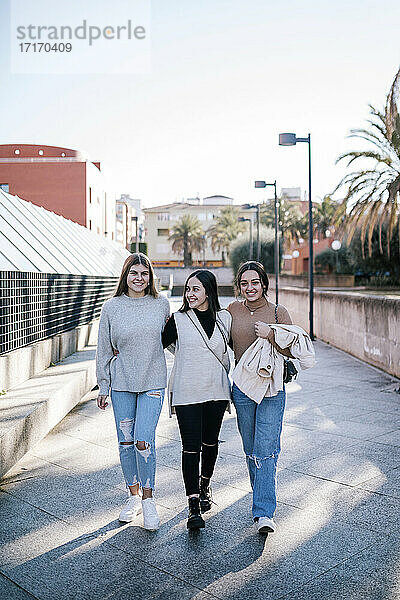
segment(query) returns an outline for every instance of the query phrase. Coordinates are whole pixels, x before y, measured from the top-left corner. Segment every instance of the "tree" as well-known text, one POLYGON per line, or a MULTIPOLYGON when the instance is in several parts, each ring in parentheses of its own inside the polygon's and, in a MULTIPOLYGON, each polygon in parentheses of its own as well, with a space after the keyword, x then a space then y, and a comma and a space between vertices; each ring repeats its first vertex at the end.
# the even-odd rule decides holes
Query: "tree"
MULTIPOLYGON (((260 260, 268 273, 274 273, 275 268, 274 261, 275 250, 274 239, 274 231, 270 228, 262 227, 260 234, 261 247, 260 260)), ((230 264, 235 276, 241 263, 249 260, 249 235, 244 235, 231 244, 230 264)), ((253 241, 253 257, 256 257, 257 246, 256 241, 253 241)))
POLYGON ((356 150, 340 155, 336 162, 347 160, 347 169, 355 162, 362 161, 365 165, 370 164, 369 168, 363 166, 358 170, 346 174, 339 183, 335 191, 343 187, 347 188, 346 195, 337 212, 337 219, 343 219, 343 223, 348 235, 349 244, 356 230, 360 228, 360 237, 362 248, 364 253, 364 240, 368 239, 368 255, 372 254, 372 238, 376 225, 378 228, 380 253, 383 253, 382 234, 382 225, 387 224, 386 250, 390 257, 390 242, 396 229, 400 230, 400 205, 399 201, 400 185, 400 118, 398 110, 400 75, 400 68, 396 75, 387 98, 386 106, 383 112, 376 109, 370 105, 371 118, 367 129, 352 129, 350 137, 358 138, 368 142, 369 146, 368 150, 356 150))
MULTIPOLYGON (((400 261, 391 259, 386 253, 381 254, 379 246, 380 236, 385 245, 387 242, 387 225, 383 224, 381 233, 377 224, 373 232, 371 245, 372 249, 371 254, 365 253, 362 247, 368 244, 367 240, 361 243, 361 233, 359 228, 355 233, 350 243, 346 246, 346 239, 338 251, 334 251, 330 248, 319 254, 315 258, 316 272, 323 272, 327 270, 342 274, 354 274, 370 284, 381 286, 382 285, 394 285, 398 286, 400 283, 400 261)), ((399 253, 399 237, 397 229, 390 240, 391 251, 391 255, 395 255, 399 253)))
MULTIPOLYGON (((320 204, 315 204, 313 207, 313 221, 315 226, 315 230, 319 232, 322 238, 329 237, 326 234, 335 223, 335 215, 338 208, 338 203, 332 199, 329 195, 325 195, 320 204)), ((308 224, 308 212, 306 216, 308 224)))
MULTIPOLYGON (((299 243, 299 239, 306 236, 307 227, 300 209, 297 205, 284 197, 279 198, 279 226, 285 246, 289 248, 293 242, 299 243)), ((274 200, 268 200, 261 205, 260 217, 261 223, 274 229, 275 221, 274 200)))
POLYGON ((185 268, 192 265, 192 253, 196 251, 200 252, 203 248, 204 243, 203 232, 200 222, 197 218, 190 215, 186 215, 181 217, 172 230, 172 234, 169 236, 169 240, 172 241, 172 251, 177 254, 183 254, 185 268))
POLYGON ((388 240, 388 225, 384 223, 380 232, 378 224, 374 227, 371 243, 371 255, 362 247, 367 245, 368 241, 361 242, 361 231, 357 230, 349 246, 354 272, 358 275, 366 278, 368 282, 377 285, 385 284, 390 285, 400 285, 400 261, 392 258, 399 255, 400 248, 399 243, 399 233, 397 229, 394 231, 390 240, 390 254, 380 252, 380 243, 387 246, 388 240))
POLYGON ((316 273, 333 272, 337 274, 354 274, 355 268, 353 258, 350 250, 343 243, 341 248, 335 251, 329 248, 318 254, 315 258, 315 269, 316 273))
POLYGON ((231 206, 227 206, 229 207, 223 208, 213 224, 209 228, 205 234, 211 239, 211 247, 214 252, 221 251, 222 255, 222 262, 225 266, 225 259, 229 257, 231 243, 244 231, 244 223, 238 221, 239 212, 238 208, 231 206))

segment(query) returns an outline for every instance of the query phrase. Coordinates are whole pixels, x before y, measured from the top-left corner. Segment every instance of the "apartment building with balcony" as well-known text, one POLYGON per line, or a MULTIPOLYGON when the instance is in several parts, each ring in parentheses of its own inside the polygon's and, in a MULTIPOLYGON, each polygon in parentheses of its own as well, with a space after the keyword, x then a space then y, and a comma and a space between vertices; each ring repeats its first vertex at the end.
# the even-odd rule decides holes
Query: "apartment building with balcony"
MULTIPOLYGON (((159 267, 168 266, 183 266, 183 257, 172 252, 172 243, 169 238, 174 226, 182 216, 190 215, 198 219, 204 232, 213 224, 223 208, 233 205, 233 199, 225 196, 216 195, 203 198, 191 198, 185 201, 172 203, 144 209, 145 239, 147 243, 148 254, 154 265, 159 267)), ((198 266, 211 266, 215 267, 222 266, 221 252, 213 252, 210 241, 205 236, 205 247, 203 251, 193 255, 193 265, 198 266)), ((239 214, 245 214, 244 210, 239 214)))

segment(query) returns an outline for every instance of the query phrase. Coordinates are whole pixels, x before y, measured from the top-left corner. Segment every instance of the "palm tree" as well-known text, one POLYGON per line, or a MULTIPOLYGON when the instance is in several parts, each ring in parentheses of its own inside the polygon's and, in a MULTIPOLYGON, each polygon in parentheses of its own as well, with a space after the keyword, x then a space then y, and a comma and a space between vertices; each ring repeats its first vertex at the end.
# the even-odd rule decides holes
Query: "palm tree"
MULTIPOLYGON (((279 199, 279 226, 285 246, 289 248, 293 242, 298 243, 300 239, 306 237, 307 227, 304 218, 299 207, 284 196, 279 199)), ((267 200, 261 207, 260 218, 261 222, 269 227, 274 228, 275 223, 274 200, 267 200)))
POLYGON ((211 247, 214 252, 221 251, 223 265, 225 265, 226 259, 229 255, 231 243, 244 231, 244 223, 238 222, 239 211, 236 207, 228 206, 229 207, 223 208, 213 224, 209 228, 206 233, 211 239, 211 247))
POLYGON ((343 221, 343 225, 348 234, 347 243, 349 244, 356 230, 360 228, 362 249, 367 235, 369 257, 372 252, 372 238, 375 227, 378 227, 380 252, 383 253, 382 242, 382 228, 383 224, 387 225, 387 254, 390 255, 390 242, 396 227, 400 230, 400 205, 399 201, 400 187, 400 118, 398 110, 398 105, 400 90, 400 68, 396 75, 388 95, 384 112, 377 110, 370 104, 370 111, 371 117, 368 128, 351 130, 350 136, 367 141, 371 147, 366 150, 357 150, 346 153, 338 157, 337 162, 347 159, 347 167, 360 160, 367 164, 372 162, 369 168, 364 167, 346 174, 339 183, 335 190, 347 186, 347 191, 345 197, 337 211, 336 218, 343 221))
POLYGON ((172 230, 172 234, 169 236, 169 240, 172 241, 172 251, 177 254, 183 254, 185 267, 192 265, 192 253, 196 251, 200 252, 202 249, 204 244, 203 233, 200 222, 197 218, 190 215, 186 215, 181 217, 172 230))
MULTIPOLYGON (((334 201, 329 195, 325 195, 320 204, 314 204, 313 209, 313 219, 315 227, 315 230, 319 232, 323 239, 327 237, 326 231, 330 236, 330 229, 335 225, 335 217, 338 207, 338 202, 334 201)), ((305 216, 308 223, 308 212, 305 216)))

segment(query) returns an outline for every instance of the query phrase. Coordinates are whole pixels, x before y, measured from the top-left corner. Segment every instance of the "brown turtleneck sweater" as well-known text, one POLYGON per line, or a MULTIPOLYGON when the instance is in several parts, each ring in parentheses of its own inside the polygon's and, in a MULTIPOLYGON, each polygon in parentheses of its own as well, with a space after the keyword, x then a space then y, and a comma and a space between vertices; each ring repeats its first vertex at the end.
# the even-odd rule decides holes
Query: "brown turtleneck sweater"
MULTIPOLYGON (((254 326, 257 321, 261 321, 270 324, 276 323, 275 316, 275 304, 268 301, 263 297, 253 302, 246 301, 246 305, 241 301, 233 301, 227 308, 232 316, 231 338, 233 342, 233 349, 236 361, 239 361, 242 355, 247 349, 257 338, 255 331, 254 326)), ((291 318, 286 308, 279 303, 277 313, 277 317, 278 323, 287 324, 292 324, 291 318)), ((284 351, 281 353, 290 356, 290 351, 284 351)))

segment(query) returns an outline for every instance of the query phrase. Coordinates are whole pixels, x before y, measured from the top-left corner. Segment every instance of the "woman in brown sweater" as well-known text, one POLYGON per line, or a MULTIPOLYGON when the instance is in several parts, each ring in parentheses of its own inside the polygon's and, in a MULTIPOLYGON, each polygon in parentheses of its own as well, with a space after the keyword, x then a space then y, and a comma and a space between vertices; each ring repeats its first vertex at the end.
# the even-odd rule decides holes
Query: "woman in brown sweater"
MULTIPOLYGON (((273 518, 276 507, 276 469, 280 448, 280 440, 285 402, 285 391, 280 391, 277 395, 263 398, 259 405, 247 396, 234 383, 232 395, 237 414, 238 427, 242 440, 253 493, 252 513, 257 529, 261 533, 273 532, 276 528, 273 518)), ((262 264, 254 261, 249 261, 240 265, 235 281, 236 292, 242 297, 243 301, 234 301, 227 307, 232 316, 231 338, 236 362, 253 342, 259 337, 268 339, 281 354, 289 357, 291 352, 276 345, 274 338, 274 333, 267 323, 293 324, 291 318, 284 306, 271 303, 267 296, 269 282, 268 277, 262 264)))

